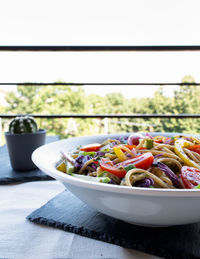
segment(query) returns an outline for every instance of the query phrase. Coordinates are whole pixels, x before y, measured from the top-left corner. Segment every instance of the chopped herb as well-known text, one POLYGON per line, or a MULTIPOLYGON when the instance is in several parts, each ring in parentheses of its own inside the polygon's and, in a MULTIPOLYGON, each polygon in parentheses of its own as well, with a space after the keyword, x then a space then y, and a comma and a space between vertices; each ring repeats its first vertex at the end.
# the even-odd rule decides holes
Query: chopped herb
POLYGON ((91 182, 102 183, 106 183, 110 182, 110 178, 108 177, 99 177, 101 178, 91 176, 83 175, 76 174, 72 174, 72 176, 79 179, 86 180, 91 182))
POLYGON ((153 148, 154 142, 154 140, 152 139, 146 139, 144 144, 144 148, 145 146, 148 150, 149 149, 153 148))
POLYGON ((125 172, 127 172, 132 169, 137 168, 132 164, 129 165, 123 168, 127 171, 125 172))
POLYGON ((111 150, 108 148, 104 148, 106 149, 101 149, 101 152, 109 152, 111 150))
POLYGON ((78 155, 78 156, 82 155, 85 156, 90 155, 88 156, 94 157, 96 154, 96 152, 91 151, 93 152, 88 152, 80 151, 78 155))
POLYGON ((72 175, 73 175, 74 171, 74 167, 69 167, 67 170, 67 174, 72 175))
POLYGON ((101 183, 106 183, 110 182, 111 179, 108 177, 102 177, 100 180, 101 183))
POLYGON ((98 176, 99 177, 104 177, 106 175, 104 174, 110 173, 106 171, 102 171, 98 176))
POLYGON ((101 157, 100 156, 96 156, 98 157, 95 157, 96 162, 97 161, 101 161, 101 157))

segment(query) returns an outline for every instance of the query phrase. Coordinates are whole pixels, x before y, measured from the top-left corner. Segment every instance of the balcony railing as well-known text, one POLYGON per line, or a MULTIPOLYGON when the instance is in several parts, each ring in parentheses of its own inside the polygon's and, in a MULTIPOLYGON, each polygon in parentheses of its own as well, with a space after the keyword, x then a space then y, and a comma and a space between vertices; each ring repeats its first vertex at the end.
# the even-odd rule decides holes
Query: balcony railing
MULTIPOLYGON (((151 52, 165 51, 200 51, 200 45, 185 45, 179 46, 176 45, 172 46, 0 46, 0 52, 16 51, 23 52, 30 52, 61 51, 68 52, 72 51, 79 52, 97 52, 113 51, 120 52, 137 51, 146 52, 153 51, 151 52)), ((190 118, 200 118, 200 114, 93 114, 95 115, 87 114, 50 114, 31 114, 36 118, 49 118, 53 119, 56 118, 144 118, 175 118, 179 119, 190 118)), ((121 83, 114 83, 116 82, 109 83, 105 83, 71 82, 62 83, 42 82, 0 82, 0 85, 6 85, 4 86, 15 85, 38 85, 42 86, 49 85, 82 85, 82 86, 86 85, 101 86, 105 85, 110 86, 116 85, 127 86, 164 86, 168 86, 195 85, 199 87, 200 83, 171 83, 167 82, 153 83, 136 83, 138 82, 129 83, 125 82, 121 83)), ((0 118, 13 118, 18 114, 0 114, 0 118)))

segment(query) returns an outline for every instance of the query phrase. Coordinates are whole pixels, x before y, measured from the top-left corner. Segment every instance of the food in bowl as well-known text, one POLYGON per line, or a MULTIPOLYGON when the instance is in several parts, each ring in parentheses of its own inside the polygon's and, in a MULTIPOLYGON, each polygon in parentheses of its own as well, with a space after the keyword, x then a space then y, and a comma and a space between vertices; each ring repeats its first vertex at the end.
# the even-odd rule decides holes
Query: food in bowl
POLYGON ((123 186, 147 188, 182 189, 200 189, 200 139, 193 136, 182 136, 178 135, 173 137, 159 136, 152 136, 147 133, 144 135, 136 133, 125 137, 111 138, 106 140, 101 143, 94 143, 77 147, 77 149, 70 153, 67 153, 63 150, 61 154, 61 158, 56 166, 57 170, 77 178, 83 179, 89 181, 123 186))
MULTIPOLYGON (((61 151, 64 151, 66 156, 70 154, 69 159, 77 160, 71 156, 82 147, 88 144, 97 143, 101 144, 108 139, 117 139, 123 144, 127 143, 127 138, 130 134, 125 134, 116 134, 104 135, 88 136, 64 139, 56 142, 44 145, 33 152, 32 159, 39 169, 48 175, 63 183, 67 190, 71 192, 88 206, 104 214, 124 221, 129 223, 150 226, 170 226, 175 225, 190 224, 195 222, 199 222, 200 216, 200 194, 199 189, 195 188, 190 189, 186 188, 147 188, 114 184, 104 184, 97 181, 100 177, 90 175, 89 170, 79 175, 73 168, 69 162, 66 162, 67 166, 67 174, 55 169, 61 157, 61 151), (87 179, 92 177, 92 181, 87 179), (71 177, 70 173, 74 174, 71 177), (68 169, 68 163, 70 166, 68 169)), ((180 135, 180 133, 166 133, 152 132, 151 136, 165 136, 170 139, 171 137, 180 135)), ((198 144, 199 135, 196 140, 191 140, 191 143, 198 144)), ((188 167, 194 167, 190 165, 188 167)), ((156 153, 154 157, 155 160, 156 153)))

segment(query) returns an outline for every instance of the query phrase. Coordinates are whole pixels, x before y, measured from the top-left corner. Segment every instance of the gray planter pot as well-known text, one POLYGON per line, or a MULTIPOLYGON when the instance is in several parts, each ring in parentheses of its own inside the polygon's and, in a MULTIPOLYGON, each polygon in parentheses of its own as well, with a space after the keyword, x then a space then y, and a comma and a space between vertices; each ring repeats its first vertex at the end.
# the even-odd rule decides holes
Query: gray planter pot
POLYGON ((21 171, 32 170, 37 168, 35 164, 32 162, 31 157, 32 154, 35 149, 44 144, 45 144, 46 130, 42 129, 39 130, 39 131, 35 133, 21 134, 12 134, 8 132, 5 133, 5 136, 9 155, 12 168, 15 170, 21 171))

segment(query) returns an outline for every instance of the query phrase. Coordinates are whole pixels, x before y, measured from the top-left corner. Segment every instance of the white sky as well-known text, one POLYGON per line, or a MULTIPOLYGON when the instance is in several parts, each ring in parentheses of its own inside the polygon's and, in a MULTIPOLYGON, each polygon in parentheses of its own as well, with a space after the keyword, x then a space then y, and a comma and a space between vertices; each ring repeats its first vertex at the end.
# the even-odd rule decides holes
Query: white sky
MULTIPOLYGON (((0 0, 0 45, 179 45, 200 45, 200 35, 199 31, 200 23, 200 0, 194 0, 79 0, 4 0, 0 0)), ((109 53, 97 52, 71 53, 67 52, 45 53, 28 53, 0 52, 0 82, 31 82, 53 82, 59 80, 70 82, 180 82, 184 75, 192 75, 196 81, 200 82, 200 52, 167 52, 163 53, 127 52, 109 53)), ((148 87, 136 88, 132 87, 116 88, 106 87, 102 88, 104 93, 111 91, 122 91, 126 97, 135 96, 139 97, 152 95, 156 87, 148 87)), ((87 91, 93 91, 94 87, 88 87, 87 91)), ((100 87, 94 91, 100 93, 100 87)), ((171 86, 169 91, 174 89, 171 86)))

